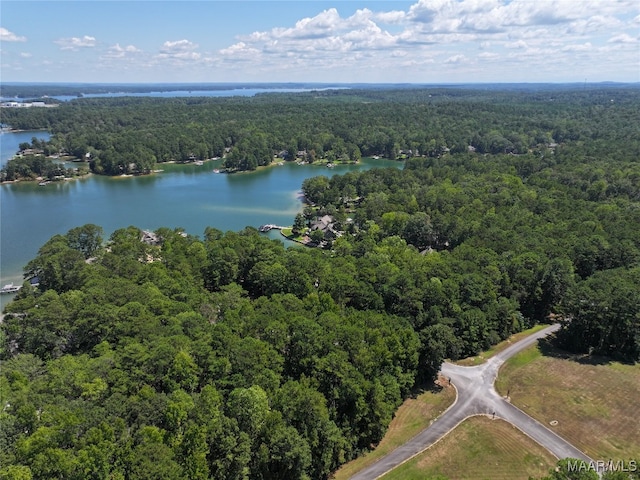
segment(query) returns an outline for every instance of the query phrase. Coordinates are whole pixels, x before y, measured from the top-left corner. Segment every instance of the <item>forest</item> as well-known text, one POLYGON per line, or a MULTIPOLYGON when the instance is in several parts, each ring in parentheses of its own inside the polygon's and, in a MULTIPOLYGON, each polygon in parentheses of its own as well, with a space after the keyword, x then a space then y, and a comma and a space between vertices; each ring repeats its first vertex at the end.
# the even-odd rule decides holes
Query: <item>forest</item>
POLYGON ((115 231, 106 238, 100 225, 82 225, 51 238, 25 268, 25 279, 39 278, 37 289, 25 286, 6 310, 0 333, 2 368, 0 375, 0 478, 326 479, 342 464, 378 444, 401 401, 421 389, 430 388, 443 360, 474 355, 516 332, 541 322, 561 321, 557 344, 568 351, 604 355, 627 362, 640 362, 640 159, 639 90, 610 91, 546 91, 528 96, 470 91, 367 91, 256 97, 242 100, 77 100, 68 107, 74 121, 51 118, 64 108, 15 116, 31 128, 52 128, 55 143, 84 138, 95 148, 99 139, 163 145, 201 129, 203 138, 226 149, 264 140, 270 154, 283 147, 324 153, 352 143, 363 153, 413 151, 403 170, 380 169, 307 179, 301 186, 308 204, 302 214, 307 224, 323 214, 332 216, 344 234, 327 242, 326 248, 288 248, 249 227, 235 233, 208 228, 201 237, 176 229, 159 228, 150 242, 136 226, 115 231), (235 137, 210 137, 197 119, 218 110, 217 132, 253 127, 235 137), (191 104, 193 124, 168 121, 191 104), (489 138, 514 146, 492 150, 489 138), (154 123, 150 131, 131 127, 154 123), (428 154, 432 139, 439 151, 428 154))
POLYGON ((628 147, 617 151, 628 159, 637 153, 637 88, 622 87, 590 89, 504 91, 452 88, 327 90, 293 94, 262 94, 252 97, 202 98, 82 98, 60 104, 59 108, 2 108, 0 121, 16 129, 46 129, 54 135, 46 147, 46 152, 66 154, 82 159, 89 157, 93 173, 112 175, 150 173, 158 162, 186 162, 224 157, 227 171, 252 170, 271 163, 277 154, 286 160, 295 160, 300 152, 303 161, 357 160, 364 156, 383 156, 387 158, 430 157, 474 151, 479 154, 525 154, 531 151, 542 151, 550 145, 590 141, 591 156, 606 154, 612 143, 623 143, 628 147))

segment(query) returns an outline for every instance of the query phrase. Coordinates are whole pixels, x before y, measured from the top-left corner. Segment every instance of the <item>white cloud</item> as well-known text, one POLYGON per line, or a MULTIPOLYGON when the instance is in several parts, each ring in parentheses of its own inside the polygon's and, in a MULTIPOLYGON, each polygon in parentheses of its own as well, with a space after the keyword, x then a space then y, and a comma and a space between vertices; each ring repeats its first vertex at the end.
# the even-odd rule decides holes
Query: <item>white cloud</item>
POLYGON ((391 11, 389 12, 381 12, 375 13, 371 16, 376 22, 387 24, 399 24, 403 23, 406 19, 407 13, 403 11, 391 11))
POLYGON ((79 39, 79 37, 61 38, 53 42, 60 45, 61 50, 71 50, 75 51, 81 48, 91 48, 96 46, 96 41, 95 37, 85 35, 79 39))
POLYGON ((504 47, 510 49, 524 49, 528 48, 528 43, 521 39, 514 42, 510 42, 504 43, 504 47))
POLYGON ((28 58, 32 57, 32 54, 28 52, 21 52, 20 55, 20 57, 24 58, 28 58))
POLYGON ((633 37, 625 33, 621 33, 612 37, 607 41, 610 43, 620 43, 627 44, 638 43, 638 39, 637 37, 633 37))
POLYGON ((298 21, 293 28, 279 29, 274 29, 273 33, 275 37, 280 38, 314 39, 326 37, 334 32, 338 28, 342 21, 336 9, 332 8, 322 12, 314 17, 310 18, 305 18, 298 21))
POLYGON ((619 21, 613 16, 639 9, 635 0, 613 0, 604 2, 599 0, 514 0, 510 2, 506 0, 420 0, 410 8, 407 17, 412 22, 421 26, 423 31, 440 32, 465 32, 498 33, 521 27, 569 24, 576 22, 574 29, 590 30, 614 27, 619 21))
POLYGON ((9 42, 24 42, 27 40, 26 37, 17 35, 14 33, 6 29, 7 28, 0 27, 0 41, 9 42))
POLYGON ((612 36, 610 42, 606 42, 605 32, 628 32, 640 19, 637 0, 486 0, 419 0, 406 10, 376 11, 364 7, 348 17, 342 17, 335 7, 295 22, 292 26, 282 26, 237 37, 237 42, 220 50, 213 61, 218 67, 228 63, 230 68, 240 62, 252 61, 252 71, 269 72, 272 76, 284 71, 321 72, 325 79, 340 75, 345 67, 349 71, 363 70, 378 65, 385 65, 385 72, 400 72, 402 67, 409 66, 428 75, 432 74, 429 64, 447 65, 446 71, 452 71, 460 64, 473 65, 477 62, 505 62, 505 68, 529 71, 537 64, 536 55, 548 59, 564 52, 563 60, 569 69, 592 68, 589 60, 606 44, 613 50, 638 40, 629 34, 612 36))
POLYGON ((467 57, 465 55, 461 54, 457 54, 446 59, 444 63, 449 64, 457 64, 462 63, 467 61, 467 57))
POLYGON ((107 52, 104 56, 106 58, 124 58, 132 54, 141 53, 142 51, 136 47, 132 45, 128 45, 123 47, 118 43, 110 47, 107 52))
POLYGON ((165 41, 161 50, 161 51, 166 52, 182 51, 193 50, 199 47, 192 42, 185 39, 175 41, 165 41))
POLYGON ((574 21, 569 24, 566 30, 567 34, 585 35, 590 33, 603 32, 615 30, 620 28, 624 25, 620 20, 612 16, 595 15, 587 18, 582 18, 574 21))
POLYGON ((587 42, 583 44, 573 44, 562 47, 561 51, 566 52, 587 52, 593 50, 593 45, 589 42, 587 42))
POLYGON ((313 64, 313 68, 327 68, 335 70, 342 67, 371 61, 374 55, 391 55, 391 51, 395 51, 400 38, 381 28, 377 22, 382 18, 387 22, 398 22, 404 17, 404 12, 393 12, 389 15, 380 15, 366 8, 358 10, 350 17, 342 18, 334 7, 323 11, 312 17, 303 18, 290 27, 279 27, 266 31, 256 31, 248 35, 239 37, 238 42, 219 51, 223 61, 234 62, 251 59, 257 65, 261 61, 275 69, 287 69, 294 65, 313 64))
POLYGON ((416 4, 411 6, 408 13, 408 17, 411 21, 430 24, 436 20, 436 18, 444 16, 443 13, 447 10, 454 8, 454 3, 449 0, 421 0, 416 4))
POLYGON ((198 47, 198 45, 186 39, 175 41, 165 41, 156 58, 164 59, 187 60, 197 60, 201 58, 201 54, 195 51, 198 47))
POLYGON ((258 53, 259 55, 259 50, 250 46, 243 42, 239 42, 225 49, 220 50, 220 54, 224 56, 236 60, 243 59, 247 59, 254 58, 258 53))
POLYGON ((425 67, 430 66, 436 63, 433 58, 409 58, 400 64, 400 67, 405 68, 421 68, 425 67))

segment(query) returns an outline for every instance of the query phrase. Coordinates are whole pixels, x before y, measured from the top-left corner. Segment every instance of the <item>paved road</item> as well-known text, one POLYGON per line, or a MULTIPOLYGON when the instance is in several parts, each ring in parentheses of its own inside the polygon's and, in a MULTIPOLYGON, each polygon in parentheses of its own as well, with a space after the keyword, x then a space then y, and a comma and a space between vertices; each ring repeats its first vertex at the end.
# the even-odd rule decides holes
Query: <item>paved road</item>
POLYGON ((556 324, 541 330, 510 346, 481 365, 470 367, 464 367, 445 362, 441 368, 442 375, 450 379, 457 392, 457 398, 453 405, 438 418, 427 428, 407 442, 373 464, 350 478, 354 480, 372 480, 378 478, 434 444, 465 419, 471 416, 484 414, 501 418, 511 423, 559 458, 576 458, 591 462, 590 458, 542 424, 512 405, 495 391, 494 384, 500 367, 507 359, 557 330, 561 327, 556 324))

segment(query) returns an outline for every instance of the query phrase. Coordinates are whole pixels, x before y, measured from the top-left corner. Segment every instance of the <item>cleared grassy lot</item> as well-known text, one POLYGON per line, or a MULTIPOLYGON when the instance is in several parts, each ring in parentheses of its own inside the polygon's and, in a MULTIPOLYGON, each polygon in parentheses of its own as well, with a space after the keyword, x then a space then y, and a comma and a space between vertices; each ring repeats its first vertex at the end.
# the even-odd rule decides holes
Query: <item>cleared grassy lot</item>
POLYGON ((594 459, 607 459, 627 460, 637 456, 640 451, 640 422, 638 418, 638 408, 640 404, 640 365, 630 365, 610 361, 606 358, 571 355, 555 348, 547 341, 542 341, 539 346, 534 346, 509 359, 502 368, 496 382, 496 388, 503 396, 509 391, 512 403, 556 432, 594 459))
POLYGON ((386 434, 376 449, 361 457, 346 464, 335 473, 333 478, 337 480, 345 480, 412 438, 425 428, 452 404, 455 398, 455 390, 444 381, 438 381, 435 389, 421 393, 414 398, 409 398, 401 405, 392 421, 386 434))
POLYGON ((501 420, 493 420, 484 416, 476 416, 466 420, 436 444, 404 464, 391 471, 381 478, 385 480, 423 480, 443 476, 450 479, 493 479, 526 480, 531 476, 539 478, 547 474, 557 461, 553 455, 510 424, 501 420))

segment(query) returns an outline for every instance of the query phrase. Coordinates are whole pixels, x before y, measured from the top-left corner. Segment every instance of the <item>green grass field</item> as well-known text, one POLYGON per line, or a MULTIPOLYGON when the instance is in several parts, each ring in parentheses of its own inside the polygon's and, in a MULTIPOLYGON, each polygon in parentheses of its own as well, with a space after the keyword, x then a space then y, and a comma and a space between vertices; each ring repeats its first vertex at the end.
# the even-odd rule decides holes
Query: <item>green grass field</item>
POLYGON ((640 395, 640 365, 629 365, 610 361, 605 358, 588 357, 568 354, 545 344, 545 355, 536 345, 509 359, 502 368, 496 382, 496 388, 503 396, 508 390, 512 403, 556 432, 594 459, 627 460, 638 456, 640 452, 640 430, 638 418, 638 410, 640 395))
POLYGON ((554 456, 519 430, 503 420, 493 420, 484 416, 475 416, 467 419, 437 443, 417 456, 388 473, 381 478, 385 480, 424 480, 440 476, 450 479, 494 479, 526 480, 531 476, 538 478, 547 474, 557 461, 554 456))

